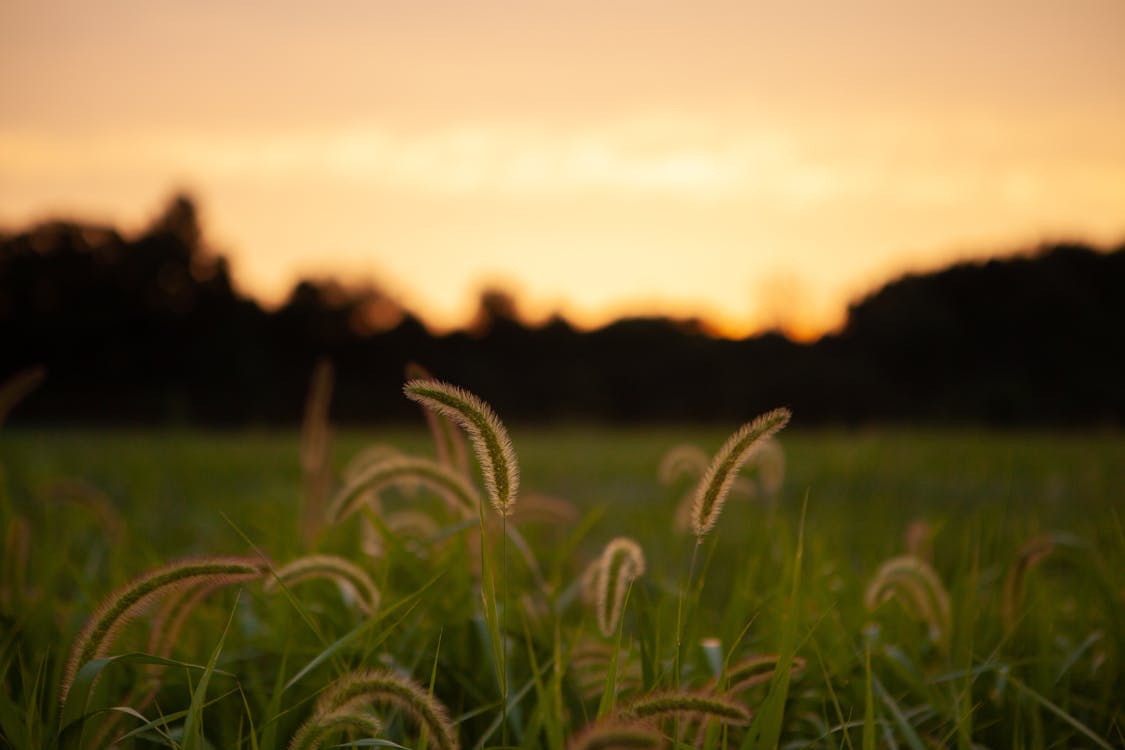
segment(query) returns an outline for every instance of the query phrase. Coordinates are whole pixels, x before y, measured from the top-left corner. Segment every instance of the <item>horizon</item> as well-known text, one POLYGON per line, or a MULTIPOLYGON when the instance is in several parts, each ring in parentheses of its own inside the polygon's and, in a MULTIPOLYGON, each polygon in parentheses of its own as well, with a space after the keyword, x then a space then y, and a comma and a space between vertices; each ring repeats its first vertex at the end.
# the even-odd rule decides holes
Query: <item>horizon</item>
POLYGON ((272 307, 302 278, 333 277, 348 285, 374 284, 436 331, 467 326, 483 289, 500 288, 515 296, 522 319, 535 322, 557 313, 584 329, 634 314, 703 319, 729 338, 777 328, 805 341, 836 328, 850 303, 893 278, 1069 240, 1110 248, 1125 240, 1125 81, 1125 4, 1090 0, 1078 3, 920 4, 907 9, 870 0, 842 10, 826 2, 779 8, 720 3, 690 9, 671 4, 549 5, 364 3, 342 0, 314 9, 299 3, 237 8, 220 3, 154 5, 136 0, 96 6, 70 1, 51 6, 17 0, 0 8, 11 42, 0 64, 0 226, 21 227, 49 218, 76 218, 137 232, 161 211, 168 196, 183 190, 196 199, 208 244, 229 259, 238 290, 272 307))
MULTIPOLYGON (((1059 238, 1021 247, 994 248, 990 251, 957 254, 931 267, 906 268, 874 282, 848 299, 838 323, 830 328, 805 332, 776 325, 767 325, 751 331, 732 331, 722 328, 719 322, 689 310, 683 314, 657 307, 626 309, 620 314, 607 316, 589 322, 570 318, 563 309, 555 309, 535 317, 527 315, 528 301, 515 290, 502 284, 485 285, 477 291, 476 304, 465 318, 450 325, 436 325, 421 312, 406 305, 376 279, 351 280, 328 274, 297 276, 282 294, 273 299, 263 299, 244 283, 231 263, 227 250, 215 247, 208 239, 208 228, 204 224, 200 229, 200 250, 211 257, 225 259, 229 270, 231 285, 235 293, 253 302, 266 312, 275 312, 290 301, 299 284, 308 282, 322 288, 336 287, 347 293, 373 290, 396 305, 394 313, 381 309, 375 312, 384 319, 367 321, 370 331, 376 333, 397 326, 403 315, 413 316, 431 335, 441 336, 456 332, 472 332, 481 310, 485 295, 498 294, 511 304, 514 320, 528 329, 536 329, 549 324, 553 320, 562 320, 578 332, 591 332, 623 321, 641 319, 665 319, 672 323, 693 325, 710 338, 736 340, 778 333, 796 343, 813 343, 823 337, 838 334, 847 320, 848 310, 886 287, 907 277, 931 275, 965 264, 974 265, 1020 258, 1033 258, 1065 244, 1086 247, 1098 253, 1105 254, 1125 249, 1125 236, 1117 243, 1101 245, 1079 238, 1059 238)), ((10 237, 56 223, 70 224, 115 232, 126 242, 133 242, 142 236, 162 214, 154 214, 143 226, 123 227, 78 216, 43 216, 21 227, 0 225, 0 238, 10 237)), ((194 195, 177 194, 168 201, 187 199, 198 212, 203 213, 194 195)))

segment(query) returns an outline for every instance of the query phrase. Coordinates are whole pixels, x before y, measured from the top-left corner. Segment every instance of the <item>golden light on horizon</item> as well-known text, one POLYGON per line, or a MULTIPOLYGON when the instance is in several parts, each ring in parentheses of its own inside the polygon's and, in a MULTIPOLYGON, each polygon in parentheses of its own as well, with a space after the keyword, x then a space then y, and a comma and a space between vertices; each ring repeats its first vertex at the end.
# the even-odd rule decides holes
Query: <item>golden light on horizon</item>
POLYGON ((212 3, 161 6, 130 0, 107 12, 75 2, 53 11, 22 0, 0 8, 0 19, 17 40, 0 64, 0 225, 10 227, 62 213, 140 227, 172 190, 184 188, 198 196, 211 242, 231 257, 238 283, 267 302, 279 300, 301 274, 375 281, 438 329, 465 323, 483 286, 510 287, 532 321, 558 312, 587 327, 627 313, 702 316, 728 336, 779 325, 805 338, 839 324, 847 302, 896 273, 939 266, 955 258, 1027 248, 1044 240, 1074 238, 1105 244, 1125 240, 1125 8, 1113 2, 924 5, 855 4, 847 14, 829 3, 783 9, 723 2, 690 9, 670 4, 448 5, 438 14, 415 4, 335 2, 317 10, 296 2, 255 9, 212 3))

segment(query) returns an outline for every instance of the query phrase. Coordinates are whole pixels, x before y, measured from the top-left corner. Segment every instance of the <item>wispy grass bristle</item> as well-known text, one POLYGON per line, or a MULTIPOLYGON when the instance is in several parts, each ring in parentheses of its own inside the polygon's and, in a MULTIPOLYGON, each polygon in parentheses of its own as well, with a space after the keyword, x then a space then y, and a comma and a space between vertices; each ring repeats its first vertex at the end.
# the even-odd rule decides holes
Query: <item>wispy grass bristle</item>
POLYGON ((935 570, 925 561, 909 555, 888 559, 880 566, 865 592, 865 605, 869 611, 874 611, 883 603, 896 597, 902 604, 907 613, 927 624, 930 638, 943 652, 948 652, 951 637, 952 621, 950 597, 935 570))
POLYGON ((88 482, 71 478, 59 478, 46 483, 41 489, 41 496, 50 503, 67 504, 83 508, 94 516, 100 528, 112 545, 123 542, 126 532, 126 524, 121 514, 109 496, 104 492, 88 482))
POLYGON ((627 750, 660 747, 663 743, 663 735, 653 726, 640 722, 630 722, 617 719, 607 719, 595 723, 587 727, 570 739, 566 746, 567 750, 627 750))
POLYGON ((568 655, 568 668, 578 692, 584 699, 595 700, 600 697, 604 689, 607 673, 615 661, 617 666, 614 680, 617 698, 639 692, 643 685, 643 671, 640 663, 625 653, 618 653, 615 660, 613 651, 614 647, 601 641, 585 640, 577 645, 568 655))
POLYGON ((412 456, 403 456, 386 460, 368 466, 337 493, 329 507, 328 518, 333 523, 341 521, 353 513, 369 501, 371 492, 377 493, 391 486, 420 484, 436 491, 453 511, 463 517, 469 517, 475 514, 481 501, 478 493, 463 475, 428 458, 412 456))
MULTIPOLYGON (((777 654, 761 654, 749 657, 730 665, 727 669, 725 675, 727 687, 724 692, 729 693, 739 693, 772 680, 778 662, 781 657, 777 654)), ((802 673, 807 665, 804 658, 794 654, 791 659, 790 673, 794 675, 802 673)))
POLYGON ((613 634, 622 615, 626 591, 634 580, 644 574, 646 566, 643 550, 634 540, 624 537, 618 537, 609 542, 600 557, 591 582, 594 592, 597 618, 600 631, 606 638, 613 634))
POLYGON ((666 451, 661 459, 658 470, 658 480, 665 485, 670 485, 685 478, 695 481, 699 479, 707 468, 710 458, 704 450, 695 445, 686 443, 676 445, 666 451))
POLYGON ((427 731, 433 744, 442 750, 456 750, 459 746, 456 731, 444 706, 412 680, 387 670, 378 669, 350 673, 331 684, 319 697, 314 714, 323 716, 342 709, 358 709, 362 706, 387 706, 399 709, 427 731))
POLYGON ((403 387, 407 397, 440 415, 453 420, 465 430, 480 464, 490 502, 499 515, 507 517, 511 512, 517 496, 519 484, 519 471, 516 456, 506 429, 490 406, 473 394, 455 386, 435 380, 411 380, 403 387))
MULTIPOLYGON (((463 435, 454 422, 447 417, 423 405, 423 412, 434 441, 438 462, 452 468, 465 476, 469 476, 468 452, 463 435)), ((417 363, 411 362, 406 365, 405 374, 408 381, 437 381, 427 369, 417 363)))
POLYGON ((786 465, 784 452, 779 441, 773 437, 768 437, 762 441, 752 455, 758 471, 758 483, 764 493, 769 496, 774 496, 779 493, 784 483, 786 465))
POLYGON ((567 500, 538 493, 521 495, 513 515, 514 520, 522 523, 527 522, 552 523, 567 527, 577 522, 580 517, 580 513, 575 505, 567 500))
POLYGON ((275 570, 276 578, 267 578, 264 585, 267 591, 275 590, 281 584, 289 586, 308 580, 317 578, 328 579, 336 583, 344 594, 346 599, 352 600, 358 608, 368 616, 373 615, 379 605, 380 593, 368 574, 363 569, 346 559, 333 555, 309 555, 294 560, 275 570))
POLYGON ((678 691, 663 691, 648 694, 630 701, 620 709, 620 715, 626 718, 658 721, 685 714, 717 719, 728 724, 741 726, 749 723, 752 714, 746 706, 730 697, 702 692, 678 691))
POLYGON ((264 572, 264 562, 254 558, 212 557, 185 560, 165 565, 130 582, 104 599, 77 638, 73 646, 65 669, 60 692, 63 703, 79 668, 90 660, 106 655, 121 628, 144 607, 163 595, 182 587, 205 582, 216 583, 231 583, 256 579, 264 572))
POLYGON ((714 528, 728 494, 740 468, 760 443, 782 429, 789 421, 791 414, 788 409, 780 408, 761 415, 735 432, 718 451, 701 479, 693 500, 691 520, 693 532, 699 540, 714 528))
POLYGON ((366 739, 377 739, 382 729, 382 724, 376 716, 367 712, 344 708, 315 715, 305 722, 292 737, 288 750, 319 750, 331 735, 344 732, 357 732, 366 739))

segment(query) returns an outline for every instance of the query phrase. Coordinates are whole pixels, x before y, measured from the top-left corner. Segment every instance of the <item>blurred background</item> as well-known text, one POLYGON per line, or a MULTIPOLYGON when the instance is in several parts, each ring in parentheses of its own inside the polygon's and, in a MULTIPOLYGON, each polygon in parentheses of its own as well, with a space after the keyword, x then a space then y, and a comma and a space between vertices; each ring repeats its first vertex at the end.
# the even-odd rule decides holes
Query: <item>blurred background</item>
POLYGON ((347 424, 416 419, 416 408, 400 396, 404 368, 411 360, 486 397, 508 420, 734 422, 783 403, 794 409, 797 424, 898 422, 1119 427, 1125 419, 1125 9, 1121 1, 900 3, 408 2, 243 3, 125 0, 102 3, 5 1, 0 12, 0 355, 1 409, 14 423, 257 426, 299 422, 317 361, 334 363, 333 419, 347 424))

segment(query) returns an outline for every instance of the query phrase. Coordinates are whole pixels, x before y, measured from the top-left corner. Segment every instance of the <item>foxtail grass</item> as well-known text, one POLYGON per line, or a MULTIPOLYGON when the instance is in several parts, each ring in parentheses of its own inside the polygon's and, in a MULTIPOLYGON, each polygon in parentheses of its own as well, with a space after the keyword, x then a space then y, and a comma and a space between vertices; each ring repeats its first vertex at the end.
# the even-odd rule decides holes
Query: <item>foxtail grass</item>
POLYGON ((110 544, 120 544, 124 540, 126 532, 126 523, 110 497, 104 492, 88 482, 71 478, 59 478, 46 483, 41 490, 41 496, 49 502, 80 507, 92 515, 110 544))
POLYGON ((459 746, 456 730, 445 707, 414 681, 388 670, 378 669, 350 673, 340 678, 326 688, 318 700, 313 715, 305 724, 319 725, 327 716, 345 709, 355 711, 365 706, 396 708, 408 716, 428 733, 430 740, 441 750, 457 750, 459 746))
POLYGON ((952 634, 952 614, 949 594, 934 569, 925 561, 909 555, 888 559, 879 568, 866 589, 864 599, 867 609, 873 612, 882 604, 892 599, 899 600, 908 614, 926 623, 931 641, 940 648, 943 653, 948 653, 952 634))
MULTIPOLYGON (((782 657, 778 654, 759 654, 741 660, 730 665, 725 671, 725 680, 726 686, 723 692, 729 694, 742 692, 754 687, 770 682, 774 677, 776 668, 782 657)), ((793 655, 790 662, 790 672, 794 675, 802 673, 806 666, 805 659, 797 655, 793 655)))
POLYGON ((143 575, 122 587, 103 600, 73 644, 61 684, 60 699, 64 702, 79 668, 89 661, 107 654, 120 630, 147 605, 164 595, 180 588, 205 582, 228 583, 253 580, 261 576, 265 567, 261 561, 253 558, 213 557, 186 560, 169 564, 143 575))
POLYGON ((349 708, 344 708, 316 715, 300 727, 289 744, 289 750, 319 750, 331 735, 346 732, 358 733, 368 739, 376 739, 382 729, 382 724, 377 717, 370 713, 349 708))
POLYGON ((328 517, 331 522, 335 523, 343 520, 371 500, 371 495, 392 486, 421 484, 436 491, 453 511, 463 518, 470 517, 475 513, 481 501, 478 493, 463 475, 428 458, 411 456, 389 459, 369 465, 338 492, 329 507, 328 517))
MULTIPOLYGON (((468 477, 469 472, 468 453, 463 435, 451 419, 423 405, 423 411, 434 442, 438 462, 451 468, 468 477)), ((427 369, 417 363, 411 362, 406 365, 406 377, 408 381, 436 381, 427 369)))
POLYGON ((377 610, 380 599, 380 593, 368 574, 361 568, 348 560, 334 555, 310 555, 295 559, 275 571, 276 578, 267 578, 263 587, 268 591, 276 590, 280 585, 290 586, 307 580, 319 578, 333 581, 362 612, 370 617, 377 610))
POLYGON ((407 397, 439 415, 452 419, 464 429, 468 436, 480 465, 491 504, 500 515, 506 517, 511 513, 517 496, 519 483, 519 470, 514 450, 506 429, 490 406, 473 394, 458 387, 435 380, 409 380, 404 387, 407 397))
POLYGON ((676 445, 666 451, 661 459, 658 469, 658 480, 665 485, 670 485, 686 478, 696 482, 707 468, 710 458, 704 450, 693 444, 684 443, 676 445))
POLYGON ((792 416, 788 409, 780 408, 761 415, 735 432, 717 452, 701 480, 693 500, 691 519, 693 531, 699 541, 714 528, 739 470, 752 453, 761 443, 784 427, 792 416))
POLYGON ((688 715, 717 719, 728 724, 742 726, 750 723, 751 713, 746 706, 730 697, 703 692, 695 692, 679 690, 651 693, 632 700, 620 708, 619 714, 626 719, 657 721, 688 715))
POLYGON ((758 485, 767 496, 772 497, 779 493, 784 483, 786 466, 785 461, 785 454, 779 442, 772 436, 762 441, 754 453, 754 459, 757 469, 758 485))
POLYGON ((593 579, 590 583, 593 589, 599 629, 604 636, 609 637, 615 632, 623 612, 625 597, 628 588, 634 580, 644 574, 646 566, 643 550, 634 540, 624 537, 619 537, 610 541, 605 548, 594 571, 593 579))

